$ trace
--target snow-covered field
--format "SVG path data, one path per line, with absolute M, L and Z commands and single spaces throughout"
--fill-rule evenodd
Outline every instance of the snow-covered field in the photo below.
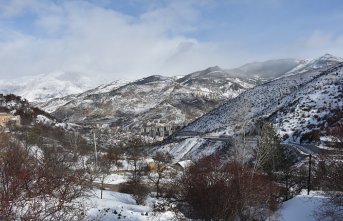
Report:
M 179 217 L 184 217 L 181 213 L 172 211 L 158 212 L 154 212 L 153 209 L 158 204 L 163 203 L 163 200 L 158 200 L 150 196 L 146 200 L 145 205 L 137 205 L 135 201 L 130 194 L 108 191 L 107 190 L 103 191 L 103 199 L 100 199 L 100 190 L 95 189 L 89 192 L 89 197 L 84 199 L 83 198 L 86 210 L 86 217 L 85 221 L 93 220 L 104 221 L 127 220 L 134 221 L 158 221 L 179 220 Z M 328 198 L 319 192 L 312 192 L 309 196 L 304 193 L 293 198 L 283 203 L 279 209 L 270 219 L 276 221 L 318 221 L 318 213 L 321 212 L 325 204 L 327 206 Z
M 109 184 L 114 185 L 126 182 L 128 181 L 128 175 L 124 174 L 111 174 L 109 175 L 104 178 L 104 182 L 105 184 Z M 99 179 L 97 179 L 93 182 L 101 183 L 101 180 Z
M 320 212 L 323 207 L 327 202 L 328 198 L 319 193 L 313 193 L 309 195 L 299 195 L 283 203 L 277 214 L 278 218 L 277 220 L 284 221 L 317 221 L 316 213 Z
M 146 201 L 146 205 L 137 205 L 135 201 L 131 195 L 127 194 L 109 191 L 103 191 L 103 199 L 100 199 L 100 190 L 94 190 L 90 192 L 90 197 L 84 199 L 87 210 L 86 212 L 87 216 L 85 221 L 93 220 L 104 221 L 127 220 L 134 221 L 161 221 L 176 220 L 176 214 L 170 211 L 162 212 L 153 212 L 153 206 L 161 202 L 154 198 L 148 197 Z

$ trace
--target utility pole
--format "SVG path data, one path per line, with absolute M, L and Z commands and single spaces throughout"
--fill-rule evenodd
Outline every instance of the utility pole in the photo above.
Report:
M 310 153 L 309 158 L 309 167 L 308 174 L 308 178 L 307 189 L 308 187 L 307 191 L 307 195 L 309 195 L 310 191 L 311 181 L 311 162 L 312 156 Z
M 93 132 L 94 138 L 94 143 L 95 157 L 95 169 L 97 169 L 98 162 L 97 151 L 96 141 L 95 132 Z

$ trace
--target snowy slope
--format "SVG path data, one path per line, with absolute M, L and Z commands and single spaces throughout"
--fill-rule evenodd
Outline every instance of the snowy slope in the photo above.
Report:
M 103 199 L 100 199 L 100 190 L 95 190 L 90 193 L 90 197 L 85 198 L 81 199 L 87 209 L 86 213 L 86 217 L 83 221 L 89 221 L 93 220 L 106 221 L 128 220 L 133 221 L 162 221 L 177 220 L 181 216 L 181 218 L 186 220 L 184 216 L 180 215 L 181 214 L 176 215 L 175 212 L 170 211 L 158 212 L 153 211 L 155 206 L 159 204 L 163 200 L 158 200 L 155 198 L 148 197 L 146 201 L 146 205 L 137 205 L 135 201 L 131 195 L 117 192 L 107 191 L 103 191 Z
M 317 59 L 311 60 L 304 60 L 299 63 L 296 67 L 286 73 L 285 72 L 285 76 L 297 74 L 302 73 L 313 70 L 318 69 L 320 69 L 332 66 L 338 63 L 343 62 L 343 58 L 332 56 L 334 55 L 329 54 L 325 54 Z
M 304 60 L 290 59 L 278 59 L 276 60 L 270 60 L 262 62 L 257 62 L 249 63 L 237 68 L 227 70 L 227 72 L 235 76 L 237 76 L 249 78 L 256 81 L 263 82 L 274 79 L 278 77 L 282 76 L 288 72 L 300 66 L 305 62 Z
M 72 93 L 71 95 L 60 97 L 50 99 L 46 101 L 41 102 L 37 102 L 35 105 L 40 108 L 50 113 L 55 111 L 60 107 L 67 104 L 69 102 L 76 99 L 80 100 L 86 97 L 87 96 L 105 93 L 109 92 L 125 85 L 129 83 L 130 83 L 130 81 L 124 80 L 118 80 L 108 84 L 103 84 L 95 88 L 87 90 L 88 91 L 82 91 L 82 93 Z
M 311 88 L 321 83 L 331 84 L 331 78 L 341 78 L 340 70 L 342 65 L 339 61 L 333 62 L 332 63 L 328 62 L 320 66 L 316 64 L 320 63 L 323 64 L 322 57 L 312 62 L 313 66 L 311 67 L 307 67 L 306 71 L 301 70 L 298 74 L 289 75 L 261 85 L 254 88 L 243 93 L 239 96 L 229 101 L 220 107 L 212 111 L 206 115 L 192 123 L 183 130 L 188 131 L 209 132 L 221 130 L 234 130 L 235 126 L 244 119 L 252 120 L 261 117 L 267 117 L 279 110 L 290 105 L 295 99 L 299 99 L 299 96 L 307 92 L 306 85 Z M 340 73 L 336 76 L 336 72 Z
M 152 150 L 153 152 L 157 150 L 160 151 L 165 151 L 170 153 L 173 157 L 173 162 L 175 163 L 179 162 L 183 160 L 195 160 L 199 159 L 199 157 L 213 154 L 214 153 L 218 150 L 222 148 L 225 144 L 221 142 L 210 141 L 205 139 L 194 137 L 196 138 L 191 138 L 183 140 L 179 142 L 175 142 L 160 146 L 159 146 Z M 212 148 L 207 148 L 210 146 Z
M 278 215 L 277 220 L 284 221 L 314 221 L 318 220 L 316 216 L 316 213 L 320 212 L 323 207 L 323 205 L 327 204 L 328 200 L 325 196 L 317 194 L 312 194 L 310 195 L 300 195 L 293 198 L 283 203 L 277 214 Z
M 299 65 L 300 61 L 293 59 L 282 59 L 256 63 L 248 64 L 239 68 L 230 70 L 224 70 L 217 66 L 196 72 L 183 76 L 172 77 L 152 76 L 129 83 L 114 82 L 108 85 L 101 86 L 109 90 L 101 91 L 99 87 L 81 94 L 51 100 L 47 102 L 39 104 L 39 107 L 53 114 L 57 117 L 66 121 L 107 123 L 113 126 L 125 127 L 126 128 L 138 127 L 142 125 L 151 125 L 155 126 L 164 125 L 181 125 L 186 124 L 201 116 L 219 105 L 230 99 L 234 98 L 244 91 L 253 87 L 258 84 L 274 78 L 283 75 L 288 71 Z
M 270 119 L 278 130 L 280 134 L 286 138 L 289 137 L 291 142 L 319 141 L 320 136 L 325 136 L 325 131 L 335 123 L 338 119 L 339 121 L 337 112 L 341 111 L 343 107 L 343 62 L 337 68 L 329 70 L 319 77 L 304 85 L 290 96 L 281 100 L 281 103 L 284 102 L 289 104 L 271 115 Z M 308 136 L 312 134 L 315 135 L 315 131 L 318 131 L 318 138 Z
M 59 72 L 53 72 L 55 73 L 43 74 L 34 76 L 30 76 L 24 77 L 10 81 L 0 81 L 0 93 L 8 94 L 12 93 L 20 96 L 26 99 L 31 102 L 41 102 L 46 101 L 52 98 L 63 97 L 72 94 L 78 94 L 94 87 L 96 83 L 83 75 L 77 73 Z
M 246 130 L 252 129 L 255 122 L 260 119 L 271 121 L 285 141 L 296 142 L 308 142 L 308 137 L 312 138 L 311 133 L 320 130 L 319 138 L 325 136 L 325 132 L 332 122 L 332 117 L 337 116 L 336 109 L 342 110 L 343 106 L 343 65 L 338 58 L 325 62 L 326 56 L 307 62 L 314 66 L 306 65 L 298 69 L 299 73 L 293 72 L 275 80 L 263 84 L 246 91 L 194 121 L 181 130 L 178 134 L 197 134 L 197 137 L 204 137 L 204 134 L 210 134 L 217 137 L 226 134 L 231 134 L 242 131 L 243 123 Z M 188 138 L 184 140 L 175 140 L 170 143 L 158 148 L 167 150 L 171 153 L 178 159 L 194 159 L 212 152 L 222 150 L 225 146 L 219 141 L 208 142 L 204 143 L 203 139 Z
M 95 122 L 108 124 L 124 128 L 137 128 L 141 126 L 180 125 L 190 122 L 219 105 L 227 100 L 237 96 L 245 90 L 254 86 L 252 82 L 239 78 L 231 76 L 219 68 L 215 67 L 181 77 L 174 77 L 152 76 L 128 83 L 121 84 L 117 82 L 97 88 L 75 96 L 71 96 L 59 99 L 55 99 L 40 106 L 58 118 L 67 121 L 89 123 Z

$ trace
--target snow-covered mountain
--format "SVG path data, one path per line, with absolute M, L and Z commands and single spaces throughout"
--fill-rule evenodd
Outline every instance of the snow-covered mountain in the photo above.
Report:
M 238 119 L 252 119 L 258 117 L 267 116 L 274 113 L 280 109 L 291 105 L 296 100 L 300 100 L 299 96 L 305 94 L 304 87 L 318 88 L 315 92 L 318 93 L 318 89 L 327 89 L 326 84 L 332 84 L 332 81 L 325 78 L 335 78 L 340 79 L 340 67 L 343 61 L 342 59 L 327 55 L 324 56 L 309 62 L 304 67 L 298 68 L 287 75 L 258 86 L 243 93 L 234 99 L 230 100 L 220 107 L 207 114 L 189 125 L 185 130 L 201 132 L 210 132 L 216 130 L 221 130 L 230 128 L 233 130 Z M 246 110 L 243 117 L 243 110 Z
M 152 76 L 132 82 L 118 81 L 79 94 L 56 99 L 52 99 L 47 102 L 41 103 L 38 106 L 43 109 L 66 121 L 82 122 L 98 122 L 109 123 L 114 126 L 125 127 L 138 127 L 141 125 L 181 125 L 186 124 L 199 117 L 226 101 L 237 96 L 244 91 L 256 85 L 281 76 L 305 62 L 292 59 L 280 59 L 248 64 L 236 69 L 226 70 L 216 66 L 189 74 L 184 76 L 172 77 Z M 105 92 L 103 88 L 108 88 Z
M 60 107 L 61 107 L 74 100 L 81 100 L 90 95 L 100 94 L 109 92 L 125 85 L 131 82 L 127 80 L 116 80 L 109 84 L 103 84 L 95 88 L 87 90 L 81 93 L 74 93 L 67 96 L 53 98 L 44 102 L 42 102 L 36 103 L 36 106 L 50 113 L 54 112 L 55 111 Z
M 272 60 L 264 62 L 257 62 L 248 64 L 236 69 L 226 70 L 220 68 L 216 66 L 200 71 L 195 72 L 184 76 L 174 77 L 152 76 L 132 82 L 124 81 L 115 81 L 110 84 L 100 86 L 82 93 L 54 99 L 38 104 L 39 107 L 51 113 L 58 118 L 70 122 L 95 123 L 106 124 L 123 128 L 137 128 L 145 126 L 185 125 L 189 123 L 229 100 L 236 97 L 243 92 L 269 80 L 286 76 L 291 76 L 295 73 L 321 68 L 321 65 L 328 66 L 334 61 L 334 57 L 327 55 L 313 61 L 289 59 Z
M 201 116 L 228 99 L 235 97 L 245 90 L 254 86 L 253 82 L 240 78 L 230 76 L 223 70 L 218 67 L 214 67 L 201 71 L 192 73 L 182 77 L 165 77 L 155 75 L 132 82 L 114 82 L 108 85 L 104 85 L 76 96 L 70 96 L 60 99 L 54 99 L 40 106 L 44 109 L 51 112 L 55 116 L 66 121 L 88 123 L 105 123 L 123 128 L 138 128 L 142 126 L 182 125 L 191 121 Z
M 281 77 L 266 83 L 257 86 L 228 101 L 219 107 L 213 110 L 191 123 L 179 133 L 207 134 L 218 137 L 238 132 L 244 128 L 248 131 L 256 121 L 261 119 L 271 121 L 285 141 L 295 142 L 318 141 L 321 137 L 325 137 L 327 129 L 343 118 L 342 110 L 343 106 L 343 59 L 329 55 L 325 55 L 320 58 L 305 62 L 289 71 Z M 183 148 L 182 155 L 176 155 L 180 159 L 190 158 L 214 151 L 221 148 L 220 142 L 214 143 L 200 137 L 196 138 L 191 138 L 161 147 L 175 153 L 181 145 Z
M 250 78 L 254 80 L 265 81 L 271 80 L 275 78 L 279 77 L 299 66 L 307 62 L 306 60 L 288 59 L 278 59 L 274 60 L 270 60 L 262 62 L 255 62 L 249 63 L 237 68 L 227 70 L 228 73 L 230 73 L 235 76 Z
M 30 76 L 24 77 L 10 81 L 0 81 L 0 93 L 7 94 L 15 94 L 20 96 L 26 99 L 31 102 L 43 102 L 53 98 L 62 97 L 72 94 L 78 94 L 92 88 L 96 86 L 96 83 L 87 77 L 83 75 L 78 73 L 60 72 L 53 72 L 53 73 Z
M 44 102 L 37 103 L 37 105 L 63 121 L 87 124 L 103 124 L 124 129 L 133 130 L 148 126 L 188 125 L 180 132 L 193 132 L 193 134 L 209 134 L 216 136 L 233 133 L 242 129 L 242 123 L 247 128 L 259 119 L 270 120 L 285 139 L 292 142 L 298 142 L 315 137 L 325 136 L 324 130 L 331 125 L 335 114 L 343 108 L 343 80 L 342 65 L 343 59 L 327 54 L 317 59 L 306 60 L 282 59 L 256 63 L 251 63 L 235 69 L 225 70 L 218 67 L 212 67 L 183 76 L 174 77 L 152 76 L 131 82 L 127 81 L 115 81 L 80 93 L 72 86 L 76 90 L 66 89 L 57 94 L 52 92 L 45 94 L 46 91 L 58 91 L 43 86 L 38 100 L 42 101 L 44 96 L 57 97 Z M 180 159 L 190 158 L 215 151 L 222 147 L 222 143 L 215 140 L 194 137 L 186 140 L 172 142 L 164 147 Z M 63 83 L 57 85 L 62 85 L 66 82 L 74 82 L 66 85 L 76 85 L 80 87 L 88 84 L 80 76 L 75 79 L 66 79 L 67 75 L 62 74 L 49 77 L 51 83 L 56 86 L 56 79 L 64 79 Z M 49 81 L 43 78 L 35 80 L 42 83 L 32 83 L 32 89 L 43 84 Z M 71 94 L 62 97 L 63 92 Z M 81 84 L 75 84 L 79 79 Z M 28 89 L 26 95 L 30 94 Z

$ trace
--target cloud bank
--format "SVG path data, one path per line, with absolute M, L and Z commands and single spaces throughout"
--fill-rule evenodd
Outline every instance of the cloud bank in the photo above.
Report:
M 36 74 L 60 70 L 65 70 L 85 73 L 112 78 L 129 78 L 133 79 L 144 75 L 155 74 L 175 75 L 183 74 L 201 67 L 215 64 L 221 60 L 221 54 L 217 52 L 219 45 L 208 43 L 200 43 L 196 38 L 186 37 L 183 33 L 191 31 L 197 27 L 192 23 L 197 20 L 198 12 L 193 9 L 192 5 L 179 2 L 161 8 L 153 9 L 136 17 L 126 15 L 112 9 L 108 9 L 83 1 L 67 1 L 60 4 L 47 4 L 33 0 L 28 2 L 18 1 L 12 1 L 12 4 L 2 9 L 3 15 L 8 17 L 24 15 L 25 19 L 32 20 L 33 32 L 19 32 L 14 29 L 2 28 L 0 46 L 0 75 L 4 77 L 25 74 Z
M 210 66 L 219 65 L 226 67 L 231 67 L 248 61 L 287 56 L 291 55 L 299 47 L 307 48 L 308 54 L 320 52 L 326 47 L 338 53 L 337 46 L 343 46 L 343 37 L 319 30 L 315 30 L 293 42 L 291 47 L 287 46 L 278 48 L 274 45 L 264 49 L 257 43 L 244 36 L 237 38 L 230 38 L 231 29 L 221 30 L 220 21 L 211 19 L 215 14 L 218 7 L 229 6 L 221 1 L 146 1 L 144 6 L 137 12 L 132 12 L 136 5 L 143 1 L 127 0 L 133 6 L 125 11 L 115 6 L 121 6 L 122 1 L 83 1 L 79 0 L 61 1 L 31 0 L 0 0 L 0 76 L 5 79 L 25 75 L 29 75 L 61 71 L 84 73 L 95 78 L 118 79 L 134 79 L 152 74 L 171 75 L 181 75 Z M 251 1 L 244 1 L 244 7 L 250 7 Z M 269 2 L 279 2 L 275 0 L 263 0 Z M 225 22 L 236 23 L 229 20 Z

